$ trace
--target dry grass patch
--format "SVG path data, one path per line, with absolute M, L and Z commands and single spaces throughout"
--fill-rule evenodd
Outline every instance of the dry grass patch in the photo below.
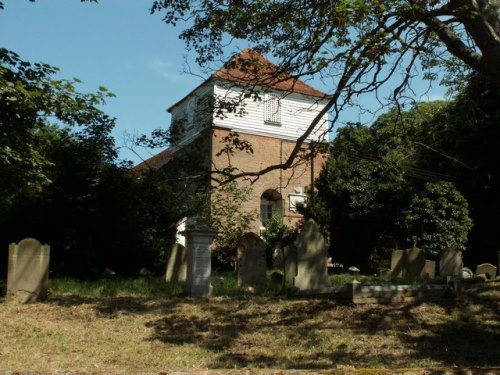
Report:
M 53 292 L 46 302 L 27 305 L 0 302 L 0 338 L 0 371 L 38 371 L 45 372 L 68 371 L 105 372 L 123 371 L 144 372 L 214 368 L 239 368 L 322 369 L 346 366 L 381 368 L 464 366 L 500 366 L 500 316 L 500 282 L 469 286 L 464 299 L 436 304 L 427 303 L 407 305 L 382 306 L 376 305 L 352 307 L 339 305 L 333 301 L 316 299 L 288 300 L 278 297 L 216 297 L 209 300 L 195 300 L 187 298 L 143 297 L 122 295 L 111 297 L 86 296 Z

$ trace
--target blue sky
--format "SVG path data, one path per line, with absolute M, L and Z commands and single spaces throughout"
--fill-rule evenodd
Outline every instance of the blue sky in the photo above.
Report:
M 121 147 L 119 157 L 137 162 L 141 159 L 125 147 L 126 134 L 148 134 L 156 128 L 168 127 L 170 117 L 165 110 L 187 94 L 203 80 L 199 77 L 182 73 L 186 51 L 184 43 L 177 38 L 182 29 L 167 25 L 161 21 L 161 15 L 151 15 L 149 10 L 153 0 L 100 0 L 99 4 L 82 3 L 78 0 L 38 0 L 34 3 L 24 0 L 4 0 L 5 10 L 0 11 L 0 46 L 18 52 L 23 59 L 34 62 L 41 61 L 60 68 L 60 78 L 77 77 L 85 82 L 78 90 L 90 92 L 103 85 L 118 96 L 110 99 L 104 108 L 106 113 L 117 118 L 117 126 L 114 132 L 117 145 Z M 344 121 L 360 121 L 359 113 L 351 111 L 345 114 Z M 431 99 L 443 97 L 444 89 L 438 88 L 428 93 Z M 151 154 L 142 149 L 136 149 L 144 159 Z M 312 84 L 322 90 L 328 91 L 319 81 Z M 190 63 L 191 68 L 196 69 L 195 63 Z
M 117 125 L 114 134 L 121 146 L 124 133 L 147 133 L 156 128 L 168 126 L 171 117 L 164 110 L 188 93 L 201 82 L 200 78 L 182 73 L 185 52 L 185 46 L 178 38 L 179 31 L 164 24 L 159 15 L 150 15 L 149 10 L 152 0 L 101 0 L 99 4 L 82 3 L 78 0 L 38 0 L 34 3 L 24 0 L 4 0 L 5 10 L 0 11 L 0 45 L 20 54 L 23 59 L 33 62 L 42 61 L 60 68 L 60 78 L 77 77 L 85 82 L 80 91 L 96 91 L 101 84 L 118 96 L 109 100 L 103 109 L 110 115 L 117 117 Z M 137 161 L 137 157 L 123 148 L 119 156 Z M 142 149 L 142 155 L 147 156 Z

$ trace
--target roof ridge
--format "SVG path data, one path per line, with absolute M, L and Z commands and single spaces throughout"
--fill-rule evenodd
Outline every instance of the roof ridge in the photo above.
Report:
M 246 85 L 263 86 L 283 91 L 285 91 L 322 98 L 327 97 L 327 94 L 310 86 L 298 77 L 294 77 L 289 73 L 270 61 L 257 51 L 251 48 L 246 48 L 234 55 L 221 68 L 211 75 L 211 77 Z

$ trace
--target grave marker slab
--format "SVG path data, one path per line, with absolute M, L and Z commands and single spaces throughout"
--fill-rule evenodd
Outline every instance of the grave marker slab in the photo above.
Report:
M 238 283 L 239 286 L 259 287 L 266 285 L 266 246 L 264 241 L 255 233 L 250 232 L 243 235 L 237 246 L 237 261 Z
M 185 247 L 179 243 L 175 243 L 171 248 L 167 256 L 167 264 L 165 278 L 167 282 L 175 281 L 180 282 L 186 282 L 187 264 L 187 252 Z
M 297 275 L 297 248 L 292 244 L 290 244 L 284 247 L 284 277 L 285 287 L 294 287 L 294 282 Z
M 202 229 L 189 229 L 183 232 L 186 237 L 187 259 L 187 266 L 185 291 L 188 296 L 197 297 L 209 297 L 212 293 L 212 286 L 210 282 L 211 272 L 211 252 L 210 248 L 214 235 L 213 231 Z
M 295 243 L 297 250 L 297 275 L 295 278 L 294 286 L 300 290 L 310 290 L 321 289 L 330 287 L 330 281 L 328 277 L 327 264 L 327 259 L 328 255 L 324 239 L 317 224 L 312 219 L 308 219 L 303 227 Z
M 423 250 L 416 248 L 413 248 L 405 250 L 405 262 L 406 276 L 412 278 L 416 278 L 424 276 L 425 269 L 426 263 L 425 254 Z
M 405 277 L 416 278 L 421 277 L 425 275 L 425 268 L 426 264 L 425 253 L 421 249 L 415 248 L 411 248 L 404 250 L 396 250 L 392 252 L 391 257 L 391 275 L 394 277 Z
M 458 250 L 450 248 L 443 251 L 440 258 L 439 267 L 439 272 L 441 277 L 456 276 L 461 277 L 462 273 L 463 263 L 462 256 L 462 252 Z
M 12 300 L 16 300 L 22 303 L 27 303 L 46 299 L 47 294 L 50 253 L 50 247 L 47 245 L 42 245 L 38 240 L 31 238 L 21 240 L 18 244 L 10 244 L 9 249 L 8 271 L 7 282 L 7 299 Z
M 486 275 L 487 279 L 495 279 L 496 277 L 497 269 L 498 268 L 493 265 L 488 263 L 483 263 L 485 264 L 478 265 L 476 269 L 476 275 L 482 275 L 482 274 Z
M 435 278 L 436 270 L 436 263 L 435 261 L 427 260 L 425 262 L 424 275 L 430 279 L 434 279 Z
M 391 273 L 393 277 L 403 277 L 404 275 L 405 266 L 404 257 L 404 251 L 402 250 L 394 250 L 391 255 Z

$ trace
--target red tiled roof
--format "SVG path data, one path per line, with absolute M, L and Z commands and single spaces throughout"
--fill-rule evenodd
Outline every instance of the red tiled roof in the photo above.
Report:
M 259 53 L 251 49 L 247 48 L 236 55 L 220 69 L 212 75 L 212 77 L 228 81 L 250 85 L 255 85 L 273 88 L 277 90 L 298 93 L 321 98 L 326 97 L 326 94 L 313 88 L 301 80 L 293 77 L 287 72 L 280 71 L 279 67 L 269 61 Z
M 167 163 L 170 160 L 171 154 L 170 148 L 163 151 L 151 157 L 131 168 L 131 172 L 136 172 L 143 171 L 149 169 L 157 169 L 161 167 Z

